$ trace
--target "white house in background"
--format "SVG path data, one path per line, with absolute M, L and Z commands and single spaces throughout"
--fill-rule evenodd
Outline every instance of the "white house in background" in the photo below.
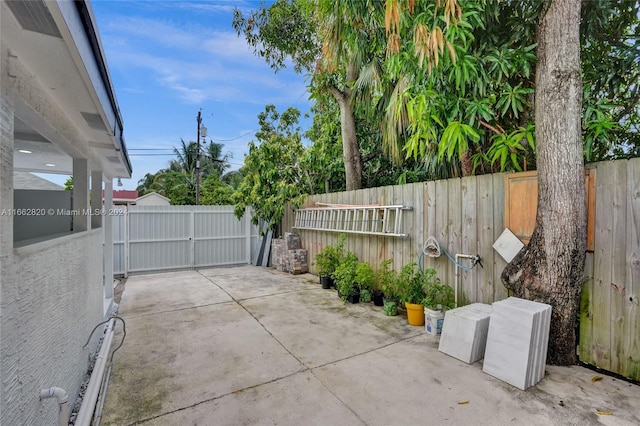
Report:
M 166 206 L 170 205 L 170 200 L 166 197 L 162 195 L 155 192 L 152 192 L 145 195 L 138 197 L 135 202 L 136 205 L 166 205 Z
M 83 347 L 93 328 L 108 315 L 113 299 L 112 221 L 110 216 L 100 214 L 102 188 L 107 195 L 105 205 L 107 212 L 112 203 L 113 178 L 131 178 L 131 167 L 123 137 L 123 124 L 89 1 L 0 0 L 0 396 L 0 425 L 50 425 L 59 423 L 59 407 L 55 398 L 40 399 L 40 390 L 54 388 L 56 398 L 66 391 L 72 404 L 78 394 L 88 363 L 88 355 L 96 350 L 100 332 L 94 335 L 87 348 Z M 74 178 L 73 191 L 39 189 L 37 194 L 21 189 L 14 179 L 15 172 L 60 173 Z

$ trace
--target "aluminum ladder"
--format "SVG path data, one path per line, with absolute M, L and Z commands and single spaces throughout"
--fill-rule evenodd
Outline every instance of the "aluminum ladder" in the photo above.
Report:
M 389 205 L 385 206 L 373 205 L 347 205 L 316 203 L 317 207 L 300 209 L 295 211 L 295 229 L 361 234 L 408 238 L 410 234 L 402 232 L 404 211 L 411 211 L 412 207 L 401 205 Z

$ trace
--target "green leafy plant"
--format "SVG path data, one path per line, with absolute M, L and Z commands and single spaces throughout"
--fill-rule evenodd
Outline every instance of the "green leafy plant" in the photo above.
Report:
M 337 267 L 340 263 L 344 255 L 344 243 L 346 238 L 344 234 L 340 234 L 339 240 L 336 246 L 328 245 L 320 252 L 315 255 L 314 260 L 314 265 L 319 276 L 333 276 Z
M 397 285 L 397 272 L 391 268 L 392 260 L 388 259 L 381 263 L 377 271 L 377 280 L 378 284 L 384 293 L 386 299 L 396 299 L 399 297 Z
M 403 266 L 397 278 L 397 287 L 399 291 L 399 298 L 403 303 L 422 304 L 425 297 L 424 288 L 426 283 L 425 276 L 420 273 L 415 262 L 413 262 Z
M 332 252 L 335 248 L 331 246 L 326 246 L 324 250 L 316 254 L 314 260 L 314 264 L 317 272 L 319 276 L 331 276 L 335 270 L 335 263 L 333 259 Z
M 360 289 L 360 301 L 364 303 L 370 302 L 372 298 L 372 291 L 374 286 L 376 286 L 376 277 L 372 267 L 368 262 L 359 262 L 356 267 L 356 277 L 355 279 Z
M 436 275 L 436 271 L 433 269 L 428 269 L 424 271 L 425 295 L 423 301 L 424 306 L 433 310 L 440 310 L 444 311 L 455 308 L 455 296 L 453 288 L 447 285 L 443 285 L 440 280 Z
M 358 262 L 357 256 L 353 252 L 349 251 L 341 260 L 334 273 L 334 277 L 339 293 L 344 301 L 348 296 L 356 294 L 359 291 L 356 283 L 356 270 Z
M 376 279 L 375 274 L 371 265 L 367 262 L 359 262 L 356 267 L 356 275 L 355 279 L 357 283 L 361 289 L 367 289 L 372 290 L 376 283 Z

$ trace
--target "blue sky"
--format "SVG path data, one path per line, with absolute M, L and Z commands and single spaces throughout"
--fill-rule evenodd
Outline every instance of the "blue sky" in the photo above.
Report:
M 240 167 L 249 142 L 258 128 L 257 115 L 271 102 L 282 112 L 289 106 L 297 107 L 303 115 L 310 110 L 305 78 L 287 68 L 276 73 L 260 58 L 254 56 L 244 39 L 238 37 L 231 25 L 234 7 L 246 12 L 259 8 L 261 2 L 250 0 L 185 0 L 163 1 L 93 0 L 92 4 L 112 80 L 123 118 L 125 139 L 133 168 L 133 179 L 122 180 L 123 186 L 117 189 L 135 189 L 139 179 L 164 167 L 173 156 L 169 154 L 172 147 L 179 147 L 181 137 L 186 142 L 195 141 L 197 130 L 196 116 L 200 109 L 209 140 L 225 144 L 224 151 L 232 154 L 232 170 Z M 311 125 L 310 119 L 301 118 L 301 125 L 304 131 Z

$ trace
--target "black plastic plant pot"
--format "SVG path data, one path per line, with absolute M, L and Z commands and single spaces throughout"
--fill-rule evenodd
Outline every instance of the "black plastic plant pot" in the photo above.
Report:
M 383 306 L 383 292 L 379 290 L 375 290 L 373 293 L 373 302 L 375 306 Z
M 355 304 L 359 303 L 360 299 L 360 293 L 355 293 L 348 296 L 347 296 L 346 300 L 350 303 Z
M 323 289 L 330 289 L 335 285 L 331 276 L 321 276 L 320 278 L 320 282 L 322 286 Z

